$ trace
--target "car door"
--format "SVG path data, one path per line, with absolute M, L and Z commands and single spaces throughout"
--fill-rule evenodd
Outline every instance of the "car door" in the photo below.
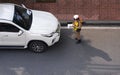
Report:
M 26 36 L 24 32 L 15 26 L 11 24 L 5 23 L 0 23 L 0 45 L 5 46 L 24 46 L 25 44 L 25 36 Z

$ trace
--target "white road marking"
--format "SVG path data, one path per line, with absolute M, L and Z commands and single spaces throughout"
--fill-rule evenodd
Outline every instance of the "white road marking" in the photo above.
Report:
M 17 68 L 10 68 L 10 70 L 13 70 L 16 74 L 17 75 L 30 75 L 26 70 L 24 67 L 19 67 Z

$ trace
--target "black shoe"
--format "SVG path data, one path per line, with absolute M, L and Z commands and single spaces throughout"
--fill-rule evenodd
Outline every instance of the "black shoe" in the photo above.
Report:
M 74 39 L 77 40 L 77 38 Z
M 77 41 L 76 44 L 77 44 L 81 43 L 81 39 Z

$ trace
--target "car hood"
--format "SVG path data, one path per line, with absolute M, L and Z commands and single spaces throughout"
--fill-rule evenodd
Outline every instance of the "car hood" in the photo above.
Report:
M 48 34 L 56 31 L 58 25 L 58 21 L 56 17 L 51 14 L 52 13 L 42 11 L 32 10 L 33 15 L 33 19 L 32 24 L 30 30 L 31 32 L 35 33 Z

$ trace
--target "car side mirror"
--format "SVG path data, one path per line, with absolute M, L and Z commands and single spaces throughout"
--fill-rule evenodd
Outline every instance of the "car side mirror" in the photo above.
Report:
M 20 36 L 24 33 L 23 32 L 21 29 L 18 33 L 18 36 Z

